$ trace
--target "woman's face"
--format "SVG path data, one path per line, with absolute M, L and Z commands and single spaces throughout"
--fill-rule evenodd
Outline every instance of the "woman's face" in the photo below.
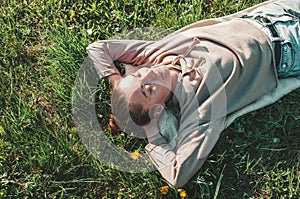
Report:
M 127 100 L 142 104 L 144 109 L 148 109 L 155 104 L 163 104 L 169 99 L 171 95 L 172 83 L 172 76 L 169 68 L 163 66 L 152 68 L 142 68 L 135 72 L 130 74 L 123 78 L 120 82 L 119 87 L 125 92 Z

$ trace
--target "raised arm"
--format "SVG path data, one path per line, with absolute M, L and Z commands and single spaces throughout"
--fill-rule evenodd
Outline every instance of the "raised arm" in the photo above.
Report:
M 121 77 L 120 73 L 116 67 L 113 61 L 117 61 L 134 65 L 139 65 L 143 64 L 147 62 L 147 58 L 143 52 L 147 46 L 154 42 L 149 41 L 135 40 L 101 40 L 91 44 L 87 47 L 88 57 L 91 61 L 94 67 L 95 67 L 100 78 L 106 77 L 112 82 L 113 82 Z
M 202 166 L 219 137 L 220 133 L 224 126 L 222 119 L 213 123 L 204 123 L 197 126 L 192 124 L 199 124 L 199 121 L 192 121 L 198 119 L 194 117 L 194 119 L 190 118 L 190 125 L 188 125 L 183 129 L 179 129 L 178 134 L 172 132 L 173 135 L 179 135 L 176 139 L 176 144 L 171 144 L 169 140 L 159 132 L 157 125 L 153 124 L 145 127 L 145 131 L 148 138 L 149 143 L 145 148 L 148 155 L 163 177 L 167 180 L 170 185 L 177 187 L 181 187 L 189 181 Z

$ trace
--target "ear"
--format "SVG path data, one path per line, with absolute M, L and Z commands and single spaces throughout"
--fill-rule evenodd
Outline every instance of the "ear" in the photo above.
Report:
M 151 107 L 149 110 L 149 115 L 151 119 L 160 117 L 160 116 L 165 110 L 163 105 L 159 104 L 156 104 L 152 106 Z

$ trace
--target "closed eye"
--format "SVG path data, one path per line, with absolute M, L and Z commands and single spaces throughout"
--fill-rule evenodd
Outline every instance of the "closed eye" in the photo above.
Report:
M 151 85 L 149 84 L 141 84 L 141 91 L 145 97 L 150 97 L 148 96 L 152 95 L 153 89 Z
M 144 89 L 144 85 L 142 83 L 141 85 L 141 89 L 140 89 L 143 95 L 147 98 L 147 96 Z

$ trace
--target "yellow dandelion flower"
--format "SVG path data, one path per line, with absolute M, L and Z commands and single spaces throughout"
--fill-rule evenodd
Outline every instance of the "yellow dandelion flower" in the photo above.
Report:
M 139 151 L 137 150 L 136 150 L 131 154 L 131 158 L 134 160 L 138 159 L 140 154 L 139 155 Z
M 166 195 L 168 191 L 169 186 L 162 186 L 160 190 L 160 192 L 164 195 Z
M 186 191 L 182 189 L 178 189 L 179 194 L 181 198 L 186 198 L 187 196 L 186 192 L 184 192 Z
M 75 11 L 73 10 L 69 10 L 70 18 L 71 21 L 75 16 Z

